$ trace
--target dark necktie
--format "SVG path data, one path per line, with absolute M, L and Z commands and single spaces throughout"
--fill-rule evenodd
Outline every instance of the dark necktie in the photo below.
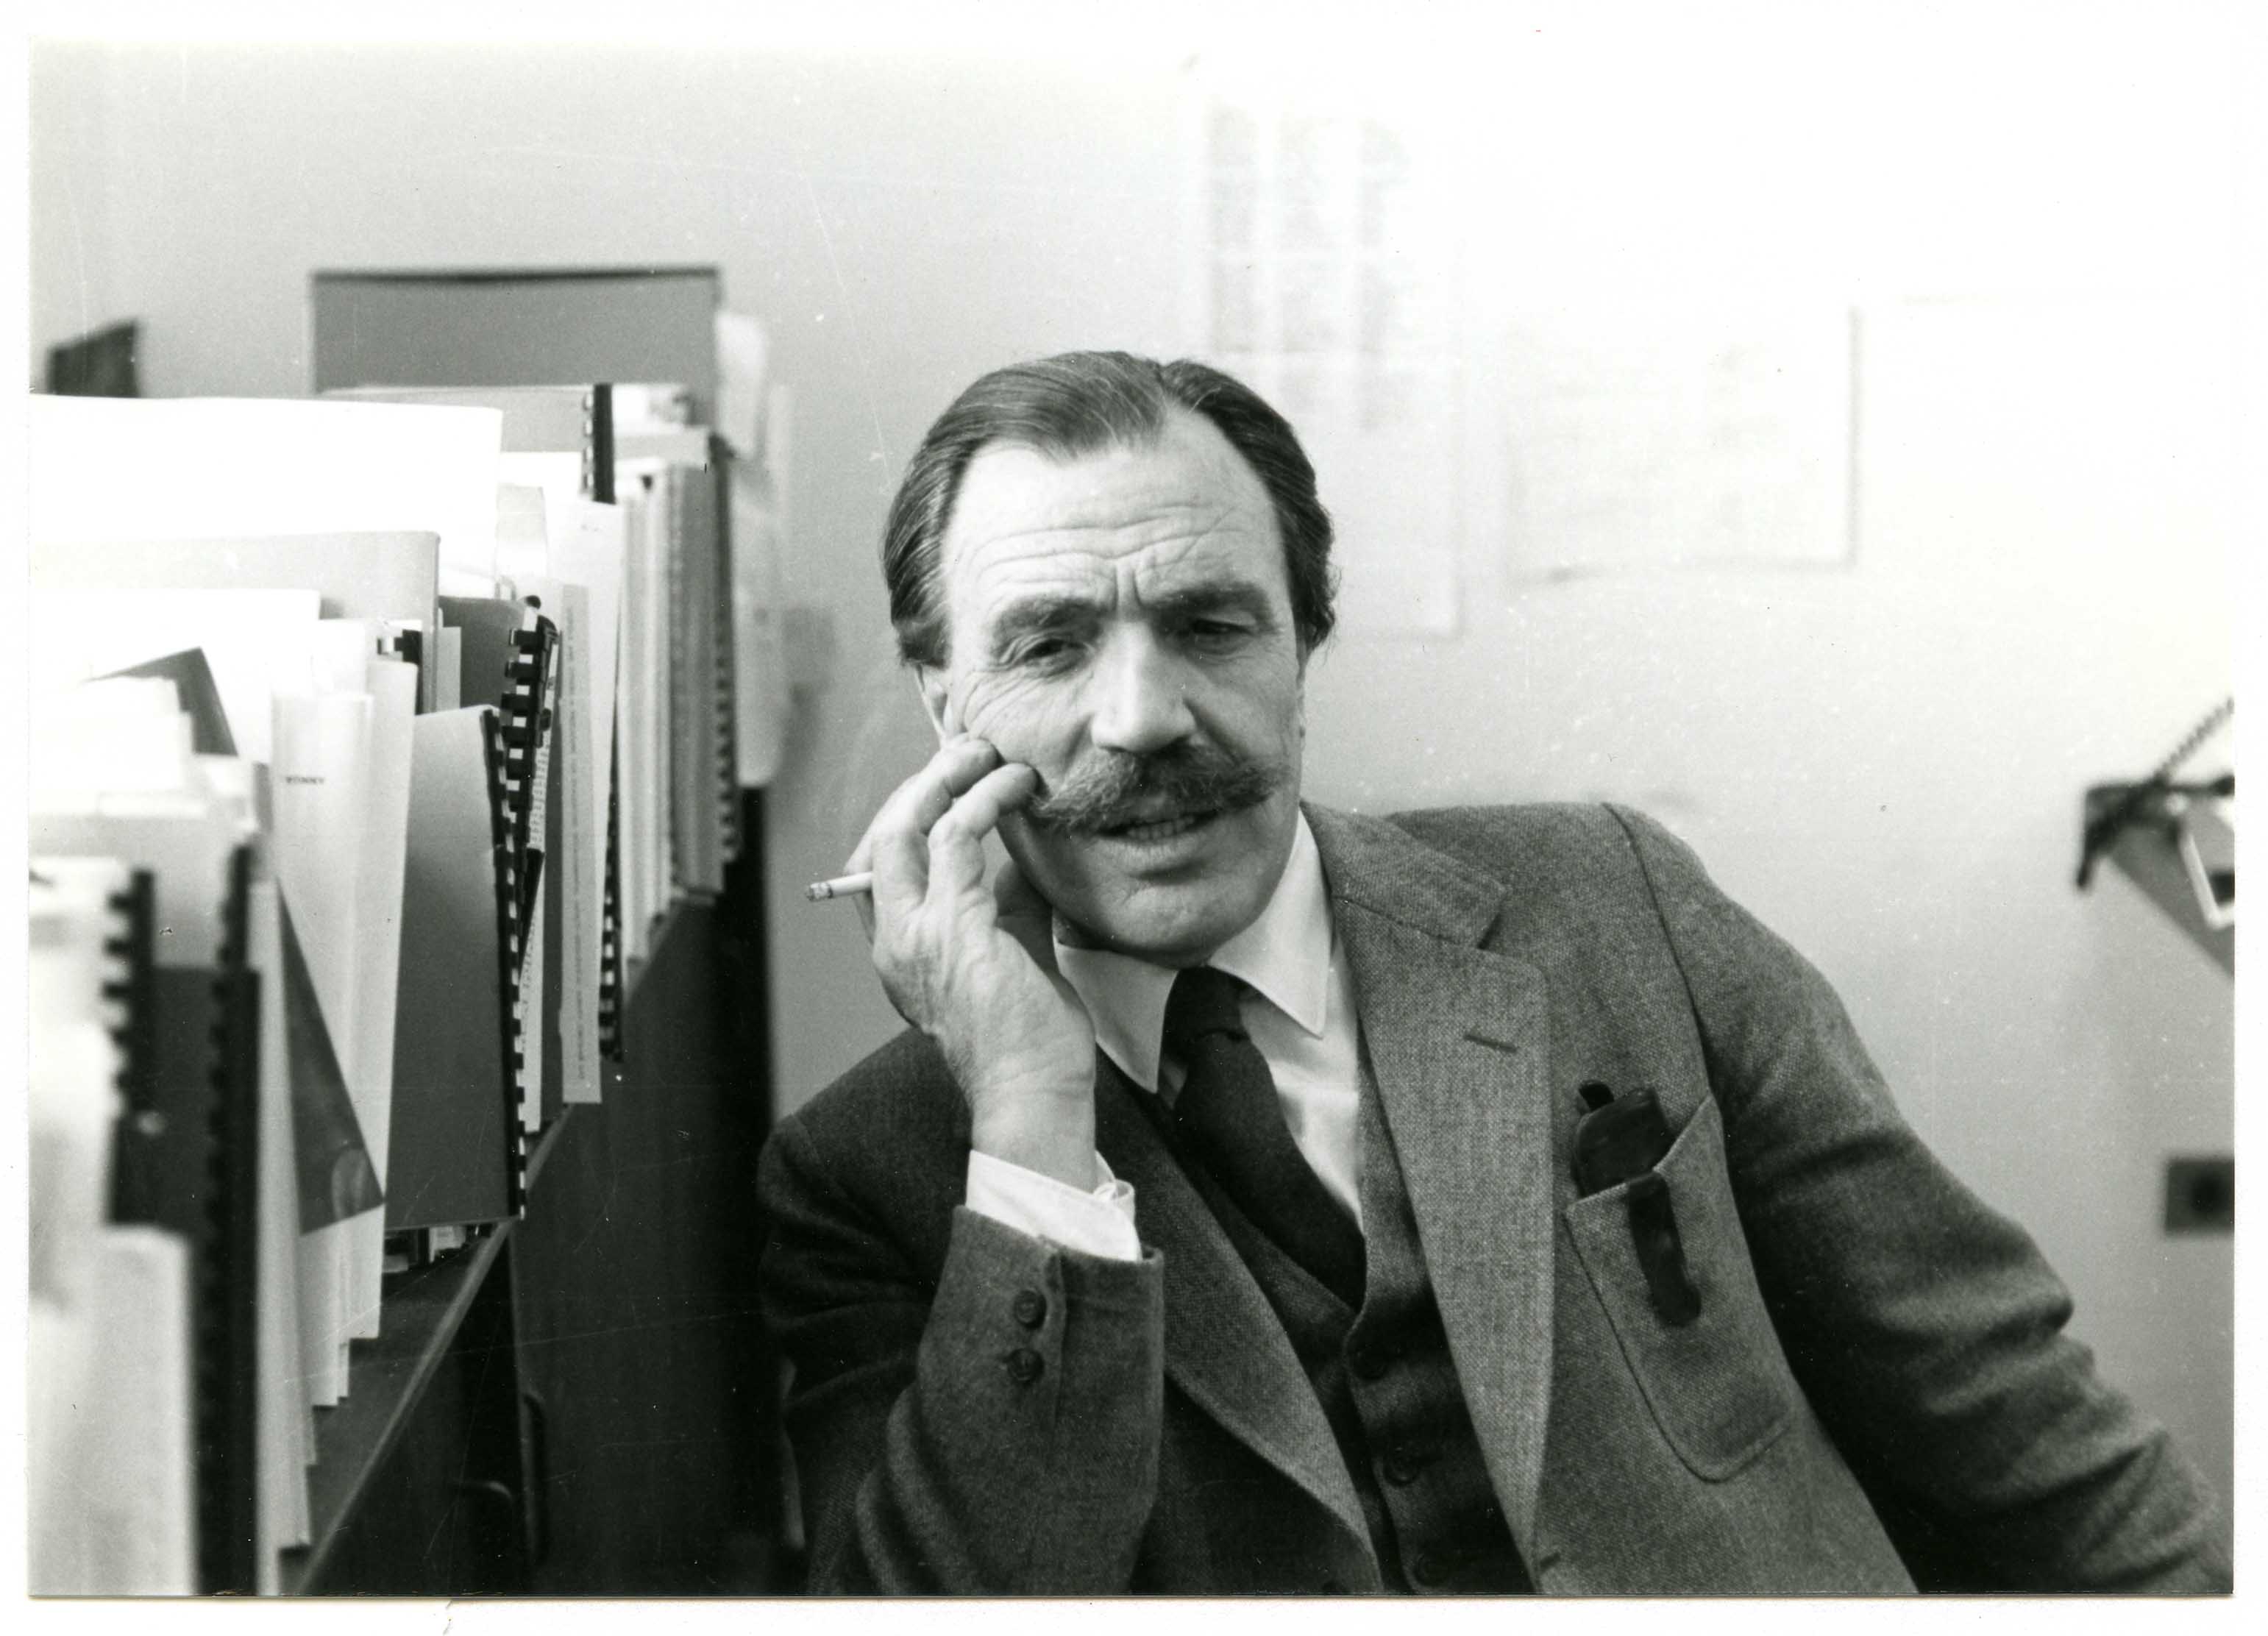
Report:
M 1248 1220 L 1352 1307 L 1362 1303 L 1364 1243 L 1357 1224 L 1310 1168 L 1290 1134 L 1266 1058 L 1244 1030 L 1240 1004 L 1246 984 L 1226 973 L 1203 966 L 1184 970 L 1176 978 L 1167 1003 L 1163 1035 L 1165 1049 L 1182 1060 L 1187 1074 L 1173 1105 L 1174 1127 L 1187 1146 Z

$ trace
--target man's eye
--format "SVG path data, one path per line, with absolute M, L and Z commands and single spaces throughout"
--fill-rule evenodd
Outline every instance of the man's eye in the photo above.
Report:
M 1188 628 L 1189 635 L 1201 644 L 1216 646 L 1227 645 L 1250 635 L 1249 627 L 1226 621 L 1200 619 L 1190 622 Z
M 1070 642 L 1057 638 L 1043 638 L 1021 645 L 1013 651 L 1011 656 L 1012 663 L 1019 666 L 1047 666 L 1060 662 L 1070 655 L 1072 650 Z

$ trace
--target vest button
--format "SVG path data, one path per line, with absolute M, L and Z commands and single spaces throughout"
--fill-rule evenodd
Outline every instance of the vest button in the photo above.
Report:
M 1447 1578 L 1454 1567 L 1454 1561 L 1445 1554 L 1427 1550 L 1419 1555 L 1412 1568 L 1413 1576 L 1421 1584 L 1438 1585 Z
M 1045 1297 L 1037 1291 L 1027 1289 L 1020 1292 L 1014 1296 L 1012 1304 L 1012 1315 L 1019 1324 L 1028 1330 L 1037 1330 L 1044 1323 L 1048 1308 Z
M 1040 1378 L 1044 1367 L 1043 1360 L 1038 1352 L 1029 1348 L 1019 1348 L 1008 1354 L 1005 1361 L 1006 1369 L 1012 1380 L 1020 1385 L 1029 1385 Z
M 1390 1360 L 1382 1351 L 1373 1346 L 1356 1348 L 1348 1360 L 1353 1371 L 1362 1380 L 1374 1382 L 1383 1377 L 1388 1371 Z
M 1319 1594 L 1335 1595 L 1346 1594 L 1347 1588 L 1342 1581 L 1335 1576 L 1329 1576 L 1323 1580 L 1318 1588 Z
M 1383 1466 L 1383 1475 L 1389 1485 L 1399 1487 L 1407 1485 L 1417 1479 L 1431 1463 L 1431 1456 L 1422 1451 L 1408 1448 L 1400 1448 L 1389 1455 Z

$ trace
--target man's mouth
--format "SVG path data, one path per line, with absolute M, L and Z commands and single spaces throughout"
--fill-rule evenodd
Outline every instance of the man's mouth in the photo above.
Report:
M 1172 838 L 1209 822 L 1218 814 L 1212 811 L 1169 814 L 1163 817 L 1116 825 L 1106 826 L 1099 832 L 1110 838 L 1141 843 L 1152 843 Z

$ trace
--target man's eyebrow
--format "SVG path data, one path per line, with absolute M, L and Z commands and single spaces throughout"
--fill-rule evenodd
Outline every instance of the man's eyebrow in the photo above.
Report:
M 1058 630 L 1097 619 L 1101 611 L 1099 604 L 1088 599 L 1067 594 L 1052 593 L 1022 598 L 1007 605 L 994 616 L 989 636 L 989 647 L 995 658 L 1003 654 L 1014 641 L 1031 634 Z
M 1151 611 L 1170 620 L 1185 619 L 1207 614 L 1231 611 L 1245 614 L 1263 629 L 1272 629 L 1275 623 L 1274 607 L 1267 589 L 1255 581 L 1241 578 L 1220 578 L 1161 593 L 1147 601 Z

